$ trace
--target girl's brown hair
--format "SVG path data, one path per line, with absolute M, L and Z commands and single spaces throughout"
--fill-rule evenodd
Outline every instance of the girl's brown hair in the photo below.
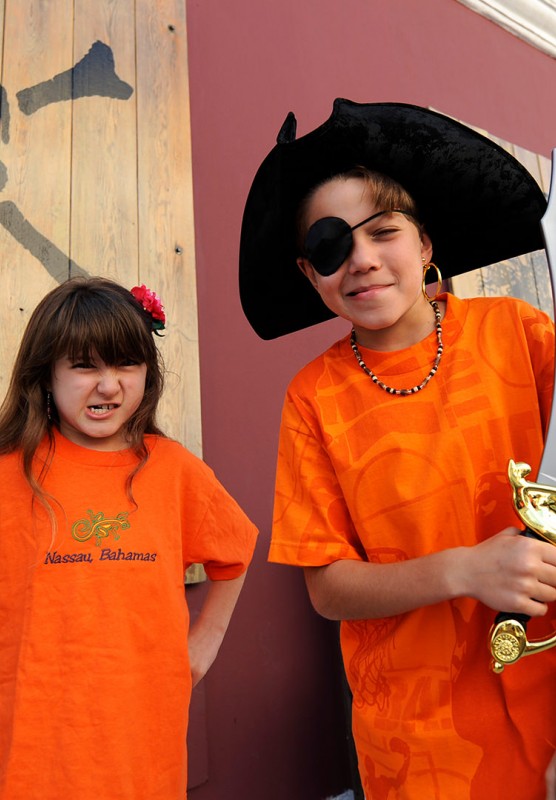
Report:
M 87 279 L 76 278 L 66 281 L 46 295 L 32 313 L 21 342 L 5 399 L 0 407 L 0 455 L 21 450 L 24 473 L 36 497 L 47 506 L 41 486 L 44 470 L 37 476 L 32 467 L 37 448 L 46 435 L 50 439 L 49 457 L 53 454 L 54 439 L 47 415 L 47 393 L 54 364 L 59 358 L 90 361 L 94 352 L 110 367 L 128 359 L 147 364 L 145 391 L 141 404 L 126 424 L 127 440 L 140 461 L 128 478 L 128 491 L 131 496 L 131 484 L 134 476 L 149 459 L 143 436 L 149 433 L 163 435 L 156 423 L 156 409 L 163 390 L 164 371 L 161 357 L 153 340 L 150 316 L 127 289 L 106 278 L 94 277 Z

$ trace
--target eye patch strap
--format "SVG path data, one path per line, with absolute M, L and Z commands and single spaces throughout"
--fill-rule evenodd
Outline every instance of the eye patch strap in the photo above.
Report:
M 396 209 L 385 210 L 374 214 L 369 217 L 361 222 L 351 227 L 351 231 L 352 231 L 372 220 L 382 215 L 396 212 L 397 213 L 401 213 L 408 217 L 414 219 L 413 215 L 401 209 L 394 208 Z

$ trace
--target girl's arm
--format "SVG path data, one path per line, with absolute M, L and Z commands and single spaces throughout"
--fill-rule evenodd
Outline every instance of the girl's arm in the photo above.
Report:
M 420 607 L 463 596 L 475 598 L 496 611 L 510 611 L 540 617 L 547 612 L 547 604 L 556 600 L 556 548 L 548 543 L 520 536 L 516 528 L 508 528 L 475 546 L 449 549 L 415 559 L 387 564 L 381 564 L 352 560 L 339 560 L 325 566 L 305 568 L 305 577 L 311 601 L 316 611 L 328 619 L 338 620 L 382 618 L 404 613 Z
M 206 598 L 203 603 L 199 616 L 191 626 L 188 639 L 188 647 L 191 672 L 194 687 L 203 678 L 214 661 L 217 655 L 227 629 L 244 581 L 246 572 L 238 577 L 230 580 L 223 580 L 211 581 Z

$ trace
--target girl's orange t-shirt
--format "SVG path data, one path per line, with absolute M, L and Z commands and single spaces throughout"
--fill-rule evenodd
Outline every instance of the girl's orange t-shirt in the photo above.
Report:
M 376 386 L 357 364 L 347 336 L 303 369 L 291 382 L 283 408 L 270 561 L 303 566 L 322 566 L 343 558 L 385 563 L 410 559 L 455 546 L 472 546 L 508 526 L 521 525 L 513 509 L 507 471 L 509 458 L 531 464 L 533 477 L 538 470 L 552 395 L 555 332 L 549 317 L 520 301 L 507 298 L 458 299 L 448 294 L 443 330 L 444 351 L 438 372 L 424 390 L 410 396 L 391 396 Z M 386 619 L 342 622 L 341 631 L 343 658 L 353 697 L 353 728 L 363 786 L 368 800 L 478 800 L 511 796 L 512 800 L 544 800 L 544 771 L 556 744 L 556 649 L 521 660 L 498 676 L 489 671 L 489 630 L 495 613 L 472 598 L 459 598 Z M 402 352 L 377 352 L 361 348 L 363 359 L 387 385 L 404 388 L 420 384 L 437 354 L 434 335 Z M 547 617 L 529 624 L 530 639 L 554 630 L 556 610 L 551 608 Z
M 186 736 L 191 685 L 187 641 L 189 619 L 184 586 L 184 570 L 192 563 L 203 563 L 211 580 L 232 579 L 246 571 L 256 539 L 256 529 L 206 465 L 175 441 L 148 435 L 149 461 L 133 480 L 133 503 L 126 492 L 126 478 L 138 462 L 131 451 L 99 452 L 76 446 L 56 433 L 54 456 L 43 483 L 56 516 L 57 529 L 54 533 L 43 507 L 35 501 L 21 471 L 18 453 L 0 458 L 0 799 L 10 800 L 183 800 L 187 792 Z

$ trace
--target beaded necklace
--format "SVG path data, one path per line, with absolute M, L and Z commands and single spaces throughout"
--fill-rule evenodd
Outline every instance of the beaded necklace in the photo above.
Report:
M 350 340 L 351 347 L 359 365 L 363 371 L 367 374 L 376 385 L 388 393 L 394 395 L 405 396 L 414 394 L 422 390 L 428 383 L 436 373 L 442 356 L 443 350 L 441 318 L 440 310 L 437 302 L 431 301 L 430 303 L 434 311 L 435 317 L 435 325 L 438 345 L 436 357 L 432 369 L 420 385 L 407 389 L 395 389 L 382 382 L 365 363 L 358 348 L 356 338 L 355 329 L 352 329 Z

